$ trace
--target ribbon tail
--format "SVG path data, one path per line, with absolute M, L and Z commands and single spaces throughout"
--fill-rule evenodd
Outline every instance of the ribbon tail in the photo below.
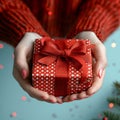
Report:
M 39 59 L 38 62 L 45 65 L 48 65 L 54 62 L 54 60 L 55 62 L 57 58 L 54 56 L 46 56 L 44 57 Z
M 65 96 L 67 95 L 67 86 L 69 78 L 68 75 L 68 63 L 67 65 L 66 61 L 64 61 L 59 58 L 58 58 L 56 63 L 56 67 L 55 70 L 56 68 L 55 72 L 56 70 L 55 75 L 56 76 L 55 83 L 55 96 L 62 96 L 60 95 Z

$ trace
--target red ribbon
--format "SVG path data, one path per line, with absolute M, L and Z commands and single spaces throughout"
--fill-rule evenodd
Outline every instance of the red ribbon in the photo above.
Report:
M 80 82 L 83 82 L 85 79 L 87 75 L 87 68 L 86 61 L 83 56 L 85 56 L 86 52 L 86 48 L 85 41 L 76 42 L 76 40 L 73 45 L 68 48 L 66 40 L 53 40 L 49 38 L 42 38 L 41 41 L 41 49 L 40 54 L 41 54 L 45 55 L 37 61 L 40 63 L 46 65 L 48 65 L 56 61 L 56 91 L 59 91 L 57 92 L 56 93 L 56 97 L 58 93 L 59 94 L 65 95 L 67 94 L 67 90 L 66 88 L 69 76 L 68 71 L 69 66 L 69 62 L 71 62 L 78 71 L 81 67 L 83 72 L 82 75 L 82 79 L 81 77 Z M 64 92 L 60 93 L 60 90 L 62 86 L 63 91 Z M 66 83 L 65 81 L 66 79 Z

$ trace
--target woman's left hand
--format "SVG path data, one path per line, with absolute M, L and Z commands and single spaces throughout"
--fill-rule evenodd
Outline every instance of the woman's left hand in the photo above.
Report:
M 78 100 L 90 97 L 92 95 L 98 91 L 101 87 L 103 83 L 103 79 L 105 75 L 105 69 L 107 65 L 106 50 L 105 46 L 104 45 L 99 39 L 94 32 L 89 31 L 85 31 L 80 33 L 74 38 L 83 39 L 89 39 L 93 45 L 94 43 L 95 45 L 96 46 L 92 48 L 93 62 L 93 83 L 91 87 L 86 91 L 81 92 L 81 93 L 69 95 L 63 98 L 63 102 L 69 102 L 74 100 Z

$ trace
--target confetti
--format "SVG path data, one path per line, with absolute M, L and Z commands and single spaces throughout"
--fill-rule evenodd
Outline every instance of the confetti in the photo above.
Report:
M 4 67 L 1 63 L 0 65 L 0 69 L 3 69 Z
M 3 48 L 5 46 L 2 44 L 0 44 L 0 48 Z
M 108 105 L 111 110 L 114 106 L 114 103 L 109 103 L 109 105 Z
M 48 15 L 51 16 L 53 14 L 52 11 L 48 11 Z
M 14 52 L 12 55 L 12 59 L 14 59 Z
M 98 118 L 102 118 L 103 116 L 100 114 L 98 114 Z
M 27 100 L 26 96 L 22 96 L 21 99 L 22 101 L 26 101 Z
M 112 63 L 113 66 L 116 66 L 116 63 Z
M 75 108 L 78 109 L 80 107 L 77 105 L 75 105 Z
M 57 116 L 54 112 L 52 115 L 53 118 L 57 118 Z
M 108 118 L 106 117 L 104 117 L 103 120 L 108 120 Z
M 16 117 L 17 115 L 17 113 L 16 112 L 12 112 L 11 115 L 11 117 Z
M 74 110 L 71 108 L 70 107 L 69 112 L 72 112 Z
M 113 48 L 115 48 L 117 44 L 114 42 L 111 44 L 112 49 Z

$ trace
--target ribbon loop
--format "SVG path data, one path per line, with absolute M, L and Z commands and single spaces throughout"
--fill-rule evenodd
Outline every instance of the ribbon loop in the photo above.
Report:
M 82 66 L 85 74 L 86 75 L 87 73 L 86 64 L 85 60 L 80 56 L 84 56 L 86 52 L 86 47 L 85 42 L 75 42 L 70 48 L 66 48 L 62 49 L 62 43 L 61 45 L 59 41 L 59 44 L 56 44 L 58 43 L 54 40 L 50 39 L 44 39 L 42 40 L 41 38 L 41 44 L 42 48 L 41 49 L 41 53 L 39 54 L 43 54 L 47 56 L 44 57 L 39 59 L 38 61 L 39 63 L 48 65 L 56 61 L 56 70 L 59 70 L 59 67 L 61 67 L 57 61 L 61 61 L 59 60 L 63 61 L 62 57 L 63 58 L 65 59 L 64 64 L 65 64 L 67 65 L 63 65 L 68 67 L 69 66 L 68 63 L 70 62 L 74 65 L 77 70 L 79 70 Z M 64 40 L 62 41 L 61 42 L 66 42 Z M 67 43 L 63 43 L 65 44 Z

